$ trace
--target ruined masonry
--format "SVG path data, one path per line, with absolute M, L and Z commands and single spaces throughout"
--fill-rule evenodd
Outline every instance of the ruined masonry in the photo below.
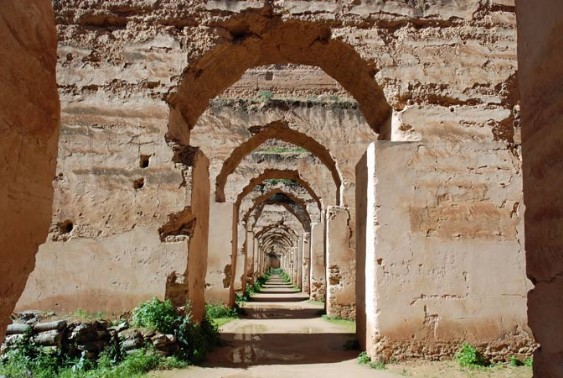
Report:
M 282 268 L 308 298 L 324 302 L 327 315 L 355 319 L 361 347 L 377 360 L 400 360 L 420 357 L 436 359 L 452 356 L 464 340 L 483 349 L 495 360 L 532 353 L 537 345 L 527 322 L 527 292 L 539 283 L 530 298 L 530 321 L 540 344 L 546 317 L 540 309 L 555 293 L 559 268 L 549 262 L 563 234 L 556 224 L 545 236 L 538 227 L 559 213 L 542 211 L 546 198 L 561 196 L 541 186 L 543 176 L 560 181 L 543 161 L 557 155 L 557 138 L 543 151 L 543 138 L 526 146 L 526 120 L 537 127 L 551 116 L 534 113 L 542 102 L 536 95 L 524 99 L 524 93 L 544 93 L 555 79 L 535 82 L 518 70 L 516 12 L 514 0 L 405 1 L 187 1 L 184 5 L 172 0 L 91 1 L 70 0 L 51 2 L 20 0 L 1 3 L 0 34 L 5 37 L 20 23 L 42 37 L 21 34 L 0 56 L 24 67 L 26 76 L 39 78 L 21 89 L 22 75 L 1 65 L 0 79 L 10 85 L 0 91 L 0 118 L 26 127 L 12 131 L 7 121 L 2 153 L 22 145 L 19 160 L 3 155 L 3 161 L 13 163 L 0 177 L 16 177 L 7 188 L 2 229 L 23 242 L 17 246 L 3 237 L 0 246 L 10 264 L 0 266 L 0 313 L 4 321 L 12 310 L 52 310 L 63 313 L 81 309 L 119 314 L 154 296 L 183 305 L 189 300 L 194 318 L 202 319 L 205 302 L 231 304 L 269 268 Z M 536 354 L 544 376 L 556 376 L 541 355 L 558 356 L 557 347 L 548 341 Z M 534 54 L 519 58 L 527 76 L 535 74 Z M 542 19 L 537 10 L 522 5 L 523 23 Z M 517 38 L 527 41 L 535 28 L 524 26 Z M 18 103 L 30 103 L 26 112 L 13 112 Z M 561 57 L 553 55 L 552 66 L 561 67 Z M 541 135 L 530 126 L 529 137 Z M 548 107 L 555 120 L 561 113 Z M 528 281 L 525 248 L 528 252 Z

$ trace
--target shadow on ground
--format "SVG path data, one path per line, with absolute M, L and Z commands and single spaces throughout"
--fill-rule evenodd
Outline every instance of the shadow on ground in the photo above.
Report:
M 338 333 L 309 333 L 301 334 L 240 332 L 242 333 L 224 333 L 220 336 L 224 344 L 209 355 L 205 367 L 246 367 L 258 365 L 291 364 L 310 364 L 338 362 L 353 359 L 358 355 L 358 350 L 346 350 L 345 346 L 354 344 L 356 334 Z

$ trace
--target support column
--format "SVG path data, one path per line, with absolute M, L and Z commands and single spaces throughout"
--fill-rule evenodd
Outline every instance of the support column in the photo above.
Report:
M 311 289 L 311 299 L 318 301 L 325 301 L 326 289 L 326 273 L 325 250 L 325 216 L 326 212 L 323 210 L 321 217 L 321 223 L 312 225 L 311 230 L 311 239 L 310 243 L 311 249 L 311 281 L 310 285 Z
M 246 257 L 247 261 L 246 274 L 245 278 L 248 285 L 253 285 L 255 281 L 255 271 L 256 267 L 255 260 L 255 254 L 254 233 L 251 231 L 246 231 Z
M 302 289 L 303 285 L 303 258 L 302 256 L 303 254 L 304 236 L 305 235 L 301 234 L 298 239 L 296 254 L 295 262 L 296 266 L 296 280 L 295 284 L 296 284 L 298 288 Z
M 302 278 L 303 286 L 302 291 L 310 296 L 310 265 L 311 257 L 310 236 L 311 236 L 309 232 L 304 233 L 303 241 L 302 256 L 303 254 L 302 263 L 302 272 L 303 280 Z
M 191 209 L 196 218 L 195 228 L 188 244 L 187 273 L 187 300 L 191 307 L 191 313 L 194 321 L 198 322 L 204 319 L 205 311 L 205 294 L 208 253 L 210 202 L 209 161 L 207 157 L 199 150 L 194 159 L 192 178 Z
M 355 271 L 356 267 L 355 258 L 355 251 L 350 246 L 351 231 L 349 227 L 350 216 L 348 210 L 342 207 L 329 207 L 326 214 L 327 234 L 327 269 L 326 274 L 328 281 L 327 299 L 326 308 L 328 316 L 350 319 L 355 319 Z
M 235 291 L 240 291 L 244 292 L 246 289 L 246 282 L 245 278 L 246 274 L 246 249 L 244 244 L 244 240 L 246 235 L 246 231 L 244 225 L 238 223 L 233 227 L 236 227 L 237 237 L 237 249 L 236 247 L 237 258 L 235 267 L 234 288 Z
M 563 29 L 563 2 L 548 0 L 528 1 L 516 0 L 518 36 L 518 58 L 522 122 L 524 202 L 526 206 L 525 223 L 526 267 L 528 277 L 536 284 L 528 294 L 528 322 L 540 347 L 534 354 L 534 377 L 550 378 L 563 376 L 563 277 L 563 174 L 563 111 L 563 57 L 561 36 Z
M 231 257 L 232 245 L 232 233 L 228 231 L 232 229 L 233 215 L 233 204 L 229 203 L 217 203 L 212 201 L 210 208 L 210 225 L 212 225 L 214 231 L 209 239 L 208 248 L 208 255 L 205 299 L 207 303 L 215 303 L 228 304 L 232 271 L 232 261 Z
M 377 332 L 376 310 L 377 306 L 376 283 L 375 230 L 375 160 L 374 145 L 370 144 L 366 153 L 356 166 L 356 226 L 357 230 L 356 247 L 357 252 L 356 271 L 356 332 L 361 350 L 365 350 L 371 356 L 375 356 L 375 343 Z

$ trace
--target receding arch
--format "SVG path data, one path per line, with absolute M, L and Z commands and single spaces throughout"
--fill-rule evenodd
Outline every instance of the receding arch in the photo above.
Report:
M 294 237 L 296 237 L 299 235 L 292 228 L 282 223 L 275 223 L 264 227 L 259 231 L 255 233 L 255 237 L 259 240 L 261 236 L 265 234 L 267 232 L 273 229 L 284 230 L 282 231 L 286 232 Z
M 269 204 L 267 199 L 261 204 L 266 205 L 282 206 L 300 222 L 304 231 L 309 233 L 311 229 L 311 220 L 309 215 L 305 207 L 300 204 L 296 203 L 292 203 L 270 202 Z M 261 215 L 263 208 L 261 205 L 258 206 L 260 214 L 257 218 L 253 226 L 253 228 L 256 224 L 258 219 Z
M 290 19 L 284 21 L 281 15 L 274 15 L 270 7 L 247 11 L 229 18 L 221 25 L 230 38 L 199 57 L 194 58 L 182 75 L 178 89 L 166 98 L 171 110 L 168 137 L 183 144 L 189 144 L 189 132 L 195 125 L 199 117 L 208 106 L 209 101 L 240 79 L 246 69 L 273 64 L 287 64 L 292 63 L 319 67 L 327 74 L 333 78 L 356 99 L 367 122 L 374 131 L 379 133 L 382 125 L 388 120 L 391 109 L 374 77 L 377 70 L 374 63 L 363 60 L 353 47 L 338 39 L 332 39 L 330 26 L 313 22 Z
M 242 160 L 264 142 L 271 139 L 276 139 L 296 145 L 305 149 L 318 158 L 330 171 L 336 187 L 336 204 L 340 207 L 342 200 L 341 196 L 342 188 L 342 178 L 337 166 L 336 162 L 327 149 L 313 138 L 296 130 L 291 129 L 286 121 L 278 120 L 261 127 L 259 132 L 233 150 L 228 159 L 224 162 L 220 172 L 216 179 L 216 202 L 225 202 L 225 188 L 229 175 L 233 173 Z
M 290 170 L 271 169 L 267 169 L 261 174 L 251 179 L 239 194 L 235 203 L 236 208 L 239 209 L 242 199 L 258 185 L 264 181 L 270 179 L 276 179 L 293 180 L 303 187 L 310 195 L 320 208 L 322 208 L 321 201 L 309 184 L 299 176 L 298 171 Z
M 299 197 L 287 191 L 282 188 L 275 188 L 254 199 L 253 204 L 243 217 L 243 222 L 247 223 L 250 216 L 253 211 L 260 205 L 269 201 L 271 197 L 277 194 L 282 194 L 287 197 L 296 204 L 302 207 L 307 214 L 309 215 L 306 209 L 306 201 Z M 310 215 L 308 219 L 309 225 L 311 222 Z

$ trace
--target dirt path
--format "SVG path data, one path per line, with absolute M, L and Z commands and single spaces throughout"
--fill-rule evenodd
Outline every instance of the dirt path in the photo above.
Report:
M 280 319 L 240 319 L 227 324 L 223 327 L 221 335 L 225 345 L 213 351 L 204 367 L 192 367 L 188 369 L 166 372 L 158 372 L 154 377 L 267 377 L 275 378 L 316 377 L 333 378 L 354 377 L 358 378 L 369 377 L 397 377 L 398 375 L 383 371 L 374 370 L 356 363 L 357 352 L 343 349 L 344 344 L 355 336 L 346 327 L 332 324 L 318 317 L 307 319 L 298 318 Z
M 491 369 L 469 370 L 461 370 L 454 361 L 436 362 L 419 361 L 389 365 L 383 370 L 372 369 L 355 361 L 359 351 L 345 348 L 345 346 L 355 340 L 355 330 L 348 325 L 330 322 L 320 317 L 324 305 L 307 301 L 307 296 L 296 292 L 292 287 L 276 280 L 264 286 L 263 292 L 255 295 L 252 302 L 245 303 L 243 307 L 246 314 L 244 318 L 233 321 L 223 326 L 220 331 L 223 345 L 212 352 L 209 356 L 205 366 L 178 370 L 152 373 L 151 377 L 170 378 L 192 377 L 203 378 L 318 378 L 357 378 L 416 377 L 461 378 L 501 377 L 522 378 L 531 376 L 531 368 L 496 367 Z
M 344 325 L 334 324 L 319 317 L 323 310 L 322 304 L 307 302 L 307 296 L 296 291 L 290 284 L 285 284 L 281 279 L 273 277 L 251 301 L 244 304 L 245 317 L 228 323 L 221 328 L 221 338 L 224 345 L 214 350 L 203 367 L 191 367 L 187 369 L 155 373 L 153 377 L 204 377 L 244 377 L 293 378 L 302 377 L 313 378 L 317 377 L 330 378 L 397 377 L 398 375 L 383 371 L 374 370 L 357 364 L 356 359 L 359 351 L 345 349 L 345 345 L 354 341 L 355 337 L 354 330 Z

